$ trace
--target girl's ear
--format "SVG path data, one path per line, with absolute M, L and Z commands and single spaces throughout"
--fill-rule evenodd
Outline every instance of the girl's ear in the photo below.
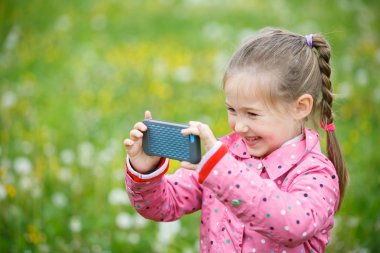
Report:
M 295 103 L 295 109 L 294 113 L 295 113 L 294 117 L 298 120 L 300 120 L 306 118 L 311 113 L 313 106 L 313 99 L 311 95 L 309 94 L 304 94 L 300 96 Z

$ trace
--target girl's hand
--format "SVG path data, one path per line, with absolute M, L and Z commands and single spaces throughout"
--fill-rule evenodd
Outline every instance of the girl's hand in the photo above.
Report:
M 156 156 L 149 156 L 144 153 L 142 145 L 142 139 L 144 133 L 147 129 L 146 125 L 139 121 L 130 132 L 130 138 L 125 139 L 124 142 L 125 147 L 129 156 L 130 161 L 134 169 L 142 174 L 147 173 L 154 169 L 158 164 L 161 158 Z M 150 111 L 145 111 L 145 119 L 151 119 L 152 117 Z
M 190 121 L 189 124 L 189 128 L 181 130 L 182 134 L 187 135 L 193 134 L 194 135 L 198 135 L 200 138 L 205 148 L 206 152 L 210 150 L 214 145 L 217 141 L 212 131 L 208 125 L 197 121 Z M 187 169 L 196 170 L 197 166 L 196 164 L 192 164 L 188 162 L 181 162 L 181 166 Z

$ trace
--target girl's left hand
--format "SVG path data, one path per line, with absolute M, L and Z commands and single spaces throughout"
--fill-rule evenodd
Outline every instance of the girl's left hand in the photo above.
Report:
M 217 141 L 212 131 L 208 125 L 197 121 L 190 121 L 189 124 L 189 128 L 181 130 L 182 134 L 186 135 L 190 135 L 191 134 L 199 136 L 205 148 L 205 151 L 208 152 L 214 145 Z M 189 163 L 190 162 L 181 162 L 181 166 L 187 169 L 196 170 L 197 166 L 197 165 Z

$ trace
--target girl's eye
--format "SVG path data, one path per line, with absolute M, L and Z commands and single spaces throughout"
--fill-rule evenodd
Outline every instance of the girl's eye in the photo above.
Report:
M 226 109 L 230 112 L 235 112 L 235 110 L 233 108 L 229 107 Z
M 252 117 L 255 117 L 259 115 L 257 114 L 252 112 L 248 112 L 248 115 Z

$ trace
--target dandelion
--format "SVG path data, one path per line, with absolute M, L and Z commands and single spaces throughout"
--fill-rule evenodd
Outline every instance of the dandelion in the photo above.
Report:
M 16 104 L 17 100 L 16 96 L 13 92 L 9 91 L 7 91 L 2 94 L 1 104 L 3 108 L 10 108 L 14 106 Z
M 30 160 L 28 158 L 24 157 L 18 157 L 20 158 L 16 158 L 14 162 L 14 168 L 16 172 L 20 175 L 27 175 L 31 172 L 32 168 L 32 164 Z
M 136 233 L 129 233 L 127 237 L 128 242 L 131 244 L 135 245 L 139 243 L 140 241 L 140 235 Z
M 159 223 L 159 229 L 157 241 L 165 245 L 168 245 L 173 238 L 174 237 L 180 232 L 181 228 L 181 224 L 179 220 L 171 222 L 163 222 Z
M 68 201 L 66 196 L 62 193 L 54 193 L 52 197 L 52 201 L 55 206 L 59 208 L 62 208 L 66 206 Z
M 4 47 L 9 50 L 15 48 L 17 45 L 19 41 L 21 34 L 21 29 L 19 25 L 14 25 L 7 36 L 5 40 Z
M 39 186 L 35 186 L 35 188 L 34 186 L 31 192 L 31 196 L 35 199 L 40 198 L 42 194 L 42 191 L 40 187 Z
M 112 205 L 128 205 L 130 204 L 128 196 L 125 191 L 125 190 L 118 188 L 116 188 L 111 191 L 108 196 L 108 202 Z
M 26 237 L 28 241 L 34 244 L 38 244 L 45 243 L 46 241 L 46 237 L 43 233 L 39 232 L 37 228 L 33 225 L 31 224 L 29 225 L 28 225 Z
M 136 214 L 134 217 L 134 227 L 137 228 L 142 228 L 146 227 L 147 223 L 148 223 L 147 219 L 146 219 L 137 213 Z
M 356 81 L 359 85 L 364 86 L 368 84 L 368 74 L 366 70 L 364 69 L 360 69 L 358 70 L 357 70 L 355 78 L 356 78 Z
M 80 232 L 82 228 L 81 222 L 78 217 L 73 217 L 70 219 L 69 226 L 70 230 L 73 232 Z
M 10 184 L 8 184 L 7 186 L 6 184 L 6 189 L 7 193 L 10 198 L 14 198 L 16 195 L 16 190 L 14 186 Z
M 67 168 L 61 168 L 58 172 L 58 176 L 59 180 L 63 182 L 67 182 L 71 180 L 72 176 L 71 171 Z
M 174 79 L 178 81 L 179 82 L 184 82 L 182 83 L 189 82 L 192 80 L 193 80 L 194 74 L 194 72 L 192 68 L 188 66 L 183 66 L 176 68 L 174 74 Z
M 79 145 L 79 150 L 78 161 L 81 166 L 86 167 L 90 167 L 93 165 L 94 149 L 93 144 L 89 142 L 84 142 Z
M 66 149 L 62 151 L 60 155 L 61 161 L 65 164 L 72 164 L 74 162 L 75 156 L 73 151 L 69 149 Z
M 20 181 L 20 185 L 23 190 L 27 190 L 32 188 L 33 184 L 32 178 L 27 176 L 23 176 L 25 177 L 22 177 Z
M 7 191 L 5 187 L 4 186 L 0 184 L 0 200 L 5 199 L 7 195 Z
M 130 214 L 123 212 L 121 213 L 119 213 L 116 217 L 116 225 L 121 229 L 128 229 L 132 227 L 133 225 L 133 218 Z

